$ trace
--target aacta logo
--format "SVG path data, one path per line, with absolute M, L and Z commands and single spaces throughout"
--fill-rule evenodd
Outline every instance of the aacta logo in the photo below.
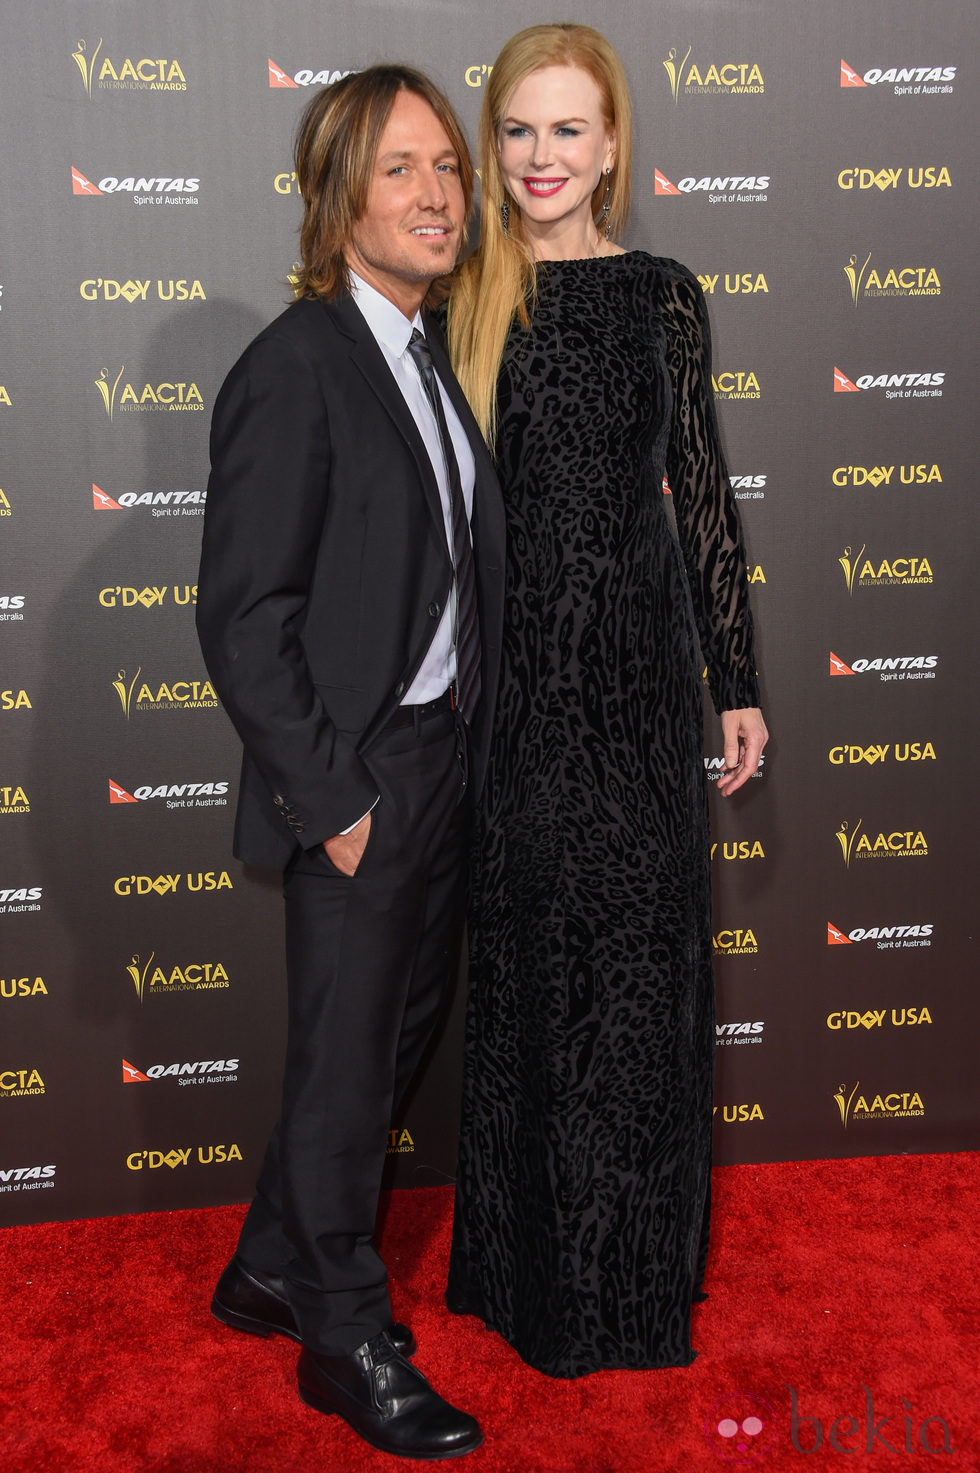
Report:
M 874 940 L 878 950 L 930 947 L 933 928 L 932 923 L 912 925 L 857 927 L 845 933 L 828 921 L 827 926 L 827 945 L 849 945 Z
M 714 176 L 710 174 L 699 177 L 693 175 L 681 177 L 676 185 L 664 174 L 655 168 L 655 195 L 676 195 L 702 192 L 708 195 L 709 203 L 767 202 L 771 178 L 769 174 Z
M 99 277 L 84 280 L 80 283 L 79 292 L 84 301 L 112 302 L 122 300 L 130 304 L 137 302 L 146 302 L 153 279 L 130 279 L 121 283 L 115 279 Z M 173 303 L 207 299 L 200 280 L 180 279 L 156 279 L 154 299 Z
M 0 978 L 0 998 L 9 999 L 39 996 L 48 996 L 48 990 L 41 976 L 36 976 L 32 979 L 29 975 L 17 978 L 13 977 L 8 979 Z
M 871 389 L 884 389 L 886 399 L 941 397 L 946 372 L 883 374 L 863 374 L 853 381 L 836 366 L 834 372 L 834 393 L 848 393 Z
M 56 1165 L 47 1165 L 0 1169 L 0 1192 L 12 1192 L 35 1189 L 55 1188 Z
M 73 196 L 97 197 L 118 194 L 136 195 L 143 203 L 150 197 L 158 197 L 160 201 L 190 203 L 192 195 L 194 204 L 200 188 L 200 177 L 184 176 L 121 176 L 109 175 L 101 177 L 96 185 L 80 170 L 74 166 L 70 166 Z
M 79 40 L 77 49 L 71 54 L 79 70 L 85 93 L 91 100 L 94 86 L 97 90 L 130 91 L 187 92 L 186 78 L 179 62 L 171 59 L 145 57 L 137 59 L 128 58 L 114 62 L 106 56 L 100 58 L 103 42 L 102 37 L 90 52 L 85 40 Z
M 842 660 L 831 651 L 829 657 L 829 675 L 834 676 L 851 676 L 867 673 L 877 673 L 881 681 L 935 679 L 939 655 L 898 656 L 865 658 L 861 657 L 848 663 Z
M 119 876 L 113 883 L 114 894 L 125 897 L 136 895 L 142 897 L 152 894 L 163 896 L 177 894 L 185 880 L 188 892 L 211 892 L 223 889 L 234 889 L 227 871 L 209 872 L 168 875 L 164 874 L 153 878 L 143 875 Z
M 7 913 L 18 913 L 41 910 L 42 886 L 34 887 L 18 887 L 0 888 L 0 914 Z
M 855 859 L 896 859 L 928 856 L 928 843 L 922 830 L 893 831 L 889 833 L 880 830 L 876 836 L 862 831 L 863 819 L 852 825 L 848 820 L 843 820 L 835 835 L 846 867 Z
M 45 1093 L 44 1081 L 36 1069 L 0 1070 L 0 1099 L 27 1096 L 41 1095 Z
M 868 467 L 853 465 L 840 466 L 834 469 L 831 479 L 835 486 L 861 487 L 869 485 L 876 489 L 883 485 L 891 487 L 897 469 L 899 474 L 895 484 L 920 485 L 944 482 L 938 463 L 910 463 L 903 465 L 879 465 Z
M 849 594 L 853 595 L 855 588 L 867 588 L 909 586 L 934 583 L 933 571 L 928 558 L 921 556 L 901 556 L 874 560 L 866 556 L 866 545 L 863 544 L 857 554 L 853 554 L 851 547 L 847 545 L 838 559 Z
M 889 267 L 882 271 L 870 266 L 871 256 L 871 251 L 860 266 L 857 255 L 852 254 L 843 270 L 854 306 L 866 298 L 929 296 L 941 295 L 941 281 L 935 268 L 921 266 Z
M 146 995 L 157 996 L 187 991 L 227 989 L 230 985 L 228 973 L 220 962 L 192 962 L 166 967 L 159 964 L 154 966 L 155 952 L 151 952 L 145 964 L 136 952 L 125 969 L 141 1004 Z
M 151 1065 L 144 1073 L 123 1058 L 122 1063 L 122 1083 L 143 1083 L 165 1078 L 176 1078 L 181 1086 L 203 1082 L 236 1082 L 240 1061 L 236 1058 L 171 1064 L 167 1066 L 160 1064 Z
M 8 407 L 11 407 L 11 400 L 8 391 L 4 385 L 0 384 L 0 405 Z
M 172 1170 L 186 1166 L 191 1163 L 203 1165 L 221 1164 L 244 1160 L 238 1144 L 225 1145 L 218 1144 L 183 1148 L 173 1148 L 166 1152 L 146 1149 L 129 1154 L 126 1158 L 126 1166 L 130 1171 L 153 1170 L 166 1166 Z
M 273 88 L 294 88 L 312 85 L 325 86 L 335 82 L 351 74 L 351 70 L 339 70 L 321 69 L 316 71 L 307 68 L 301 69 L 291 76 L 286 73 L 270 58 L 268 62 L 268 85 Z
M 846 1130 L 849 1123 L 857 1123 L 874 1119 L 884 1120 L 923 1116 L 925 1112 L 920 1094 L 914 1091 L 905 1091 L 874 1095 L 860 1094 L 860 1081 L 848 1092 L 846 1084 L 841 1084 L 833 1097 L 838 1107 L 842 1124 Z
M 139 387 L 127 382 L 120 387 L 125 367 L 124 363 L 113 380 L 109 370 L 103 366 L 94 383 L 101 397 L 105 411 L 111 423 L 118 412 L 203 412 L 204 404 L 200 390 L 194 382 L 182 381 L 163 381 L 154 385 L 148 382 Z
M 890 760 L 898 762 L 936 760 L 936 755 L 933 744 L 928 742 L 858 745 L 836 745 L 828 751 L 828 761 L 835 766 L 866 764 L 870 766 Z
M 176 605 L 191 605 L 196 603 L 197 585 L 185 585 L 171 586 L 146 586 L 141 591 L 131 586 L 115 585 L 99 590 L 98 601 L 103 608 L 133 608 L 140 604 L 147 609 L 164 607 L 169 598 Z
M 134 507 L 149 507 L 153 518 L 181 516 L 202 516 L 207 494 L 205 489 L 146 492 L 125 491 L 115 499 L 95 483 L 91 483 L 93 509 L 97 511 L 128 509 Z
M 218 705 L 215 691 L 209 680 L 192 680 L 181 678 L 158 682 L 141 681 L 142 667 L 138 666 L 131 677 L 125 668 L 119 670 L 111 683 L 118 697 L 124 714 L 128 720 L 134 712 L 200 709 L 214 709 Z
M 731 295 L 741 295 L 759 293 L 769 294 L 769 288 L 764 273 L 758 272 L 726 273 L 722 277 L 721 273 L 699 273 L 698 279 L 703 291 L 707 295 L 714 295 L 718 282 L 723 279 L 725 293 Z
M 689 45 L 684 57 L 678 62 L 678 49 L 672 47 L 663 63 L 669 82 L 673 101 L 677 103 L 680 95 L 718 95 L 763 94 L 765 89 L 764 77 L 759 64 L 754 62 L 689 63 L 693 47 Z
M 895 95 L 908 95 L 952 93 L 957 66 L 926 66 L 871 68 L 862 74 L 858 73 L 842 59 L 840 69 L 840 87 L 870 87 L 881 85 L 892 86 Z
M 6 785 L 0 784 L 0 815 L 7 815 L 26 814 L 30 812 L 30 802 L 23 787 L 19 785 Z
M 759 949 L 754 932 L 750 929 L 726 929 L 718 932 L 713 938 L 713 947 L 715 955 L 731 956 L 751 954 L 756 954 Z
M 712 374 L 712 385 L 715 398 L 723 400 L 758 400 L 762 397 L 757 375 L 752 371 L 740 370 L 738 371 L 726 371 Z
M 877 170 L 859 167 L 848 167 L 840 170 L 837 179 L 838 187 L 844 191 L 864 191 L 875 188 L 882 192 L 906 187 L 913 189 L 952 188 L 952 182 L 948 167 L 944 165 L 931 166 L 909 166 L 905 169 L 884 167 Z
M 903 1008 L 887 1010 L 867 1010 L 863 1013 L 848 1011 L 833 1012 L 828 1015 L 826 1022 L 828 1028 L 832 1031 L 852 1031 L 862 1027 L 868 1031 L 882 1027 L 887 1020 L 892 1027 L 917 1026 L 923 1024 L 932 1024 L 933 1020 L 928 1007 L 912 1007 Z
M 32 709 L 32 704 L 25 689 L 12 689 L 0 690 L 0 712 L 4 712 L 25 709 Z
M 9 518 L 12 514 L 12 510 L 10 502 L 2 488 L 0 488 L 0 518 Z
M 732 841 L 712 842 L 710 856 L 712 860 L 718 858 L 728 861 L 748 860 L 766 857 L 762 842 L 758 840 L 750 841 Z
M 386 1138 L 386 1155 L 408 1154 L 414 1152 L 415 1148 L 414 1140 L 410 1132 L 404 1128 L 395 1128 L 388 1132 Z
M 150 785 L 135 787 L 132 793 L 110 780 L 108 784 L 110 805 L 126 805 L 154 799 L 166 799 L 167 809 L 227 806 L 227 801 L 222 795 L 227 794 L 228 781 L 197 783 Z

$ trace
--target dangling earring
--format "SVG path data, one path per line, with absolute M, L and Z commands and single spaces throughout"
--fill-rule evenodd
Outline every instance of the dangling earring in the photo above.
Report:
M 503 232 L 506 236 L 509 232 L 509 203 L 505 199 L 501 204 L 500 209 Z
M 607 167 L 605 171 L 606 181 L 605 197 L 600 212 L 600 226 L 604 231 L 605 240 L 609 240 L 611 232 L 610 215 L 611 191 L 611 170 Z

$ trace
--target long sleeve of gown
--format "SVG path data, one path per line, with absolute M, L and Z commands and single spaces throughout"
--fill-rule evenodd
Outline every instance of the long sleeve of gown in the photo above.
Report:
M 706 662 L 711 695 L 716 712 L 759 705 L 745 554 L 738 512 L 722 453 L 713 402 L 710 333 L 704 295 L 696 278 L 680 266 L 664 279 L 667 364 L 672 383 L 674 401 L 666 468 L 703 656 Z

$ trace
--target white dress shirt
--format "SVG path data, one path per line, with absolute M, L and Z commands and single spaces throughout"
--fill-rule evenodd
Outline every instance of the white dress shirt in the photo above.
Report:
M 450 494 L 439 428 L 414 358 L 407 349 L 414 329 L 424 332 L 420 313 L 410 322 L 392 302 L 351 271 L 352 295 L 383 354 L 424 441 L 439 488 L 448 547 L 451 557 L 453 545 Z M 421 667 L 403 699 L 405 705 L 425 704 L 444 694 L 456 678 L 456 656 L 453 638 L 455 622 L 455 585 L 450 596 Z M 471 517 L 475 471 L 474 458 L 467 436 L 437 374 L 441 399 L 458 466 L 467 515 Z
M 350 269 L 351 294 L 373 335 L 404 398 L 425 445 L 437 481 L 449 553 L 453 556 L 453 544 L 450 495 L 440 432 L 409 345 L 414 329 L 424 333 L 420 311 L 410 322 L 394 304 Z M 443 695 L 456 678 L 456 658 L 454 642 L 456 590 L 453 583 L 448 601 L 418 673 L 401 701 L 403 705 L 423 705 Z M 475 464 L 470 444 L 453 406 L 436 374 L 445 417 L 453 444 L 468 518 L 472 515 Z M 340 832 L 347 835 L 357 823 Z

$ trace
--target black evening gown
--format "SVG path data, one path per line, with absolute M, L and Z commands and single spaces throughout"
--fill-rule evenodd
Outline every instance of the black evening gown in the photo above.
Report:
M 703 1273 L 709 1208 L 714 1028 L 708 829 L 702 734 L 702 664 L 717 710 L 758 704 L 741 533 L 715 427 L 706 311 L 697 278 L 673 261 L 634 253 L 541 265 L 531 331 L 511 329 L 499 379 L 497 460 L 508 516 L 507 596 L 502 673 L 491 765 L 477 818 L 469 920 L 470 964 L 462 1120 L 448 1307 L 483 1318 L 532 1365 L 553 1376 L 574 1377 L 603 1368 L 665 1367 L 691 1363 L 690 1310 Z M 667 474 L 681 544 L 670 529 L 661 483 Z

